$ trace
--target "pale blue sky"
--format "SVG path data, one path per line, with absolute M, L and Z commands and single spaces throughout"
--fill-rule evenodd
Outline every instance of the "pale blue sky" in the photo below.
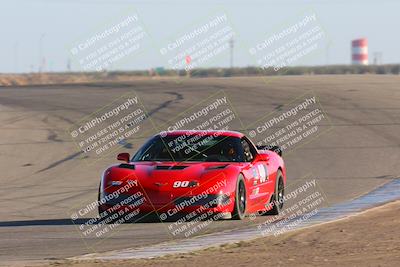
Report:
M 182 0 L 144 0 L 140 1 L 126 0 L 0 0 L 1 7 L 0 26 L 1 41 L 0 60 L 0 73 L 37 71 L 41 53 L 48 62 L 45 70 L 65 72 L 72 44 L 78 39 L 87 36 L 107 26 L 108 21 L 114 21 L 123 16 L 129 8 L 134 8 L 145 26 L 155 46 L 146 47 L 139 56 L 117 67 L 124 69 L 145 69 L 165 65 L 156 47 L 166 44 L 165 38 L 192 24 L 196 21 L 204 19 L 216 10 L 223 10 L 227 13 L 229 21 L 237 31 L 237 42 L 234 52 L 234 66 L 254 65 L 254 61 L 249 56 L 245 43 L 253 44 L 260 40 L 277 25 L 282 25 L 303 11 L 312 9 L 318 17 L 330 41 L 330 46 L 314 56 L 303 61 L 303 65 L 350 64 L 350 40 L 364 36 L 369 40 L 370 60 L 374 52 L 381 52 L 383 56 L 383 63 L 400 63 L 400 44 L 399 25 L 400 1 L 392 0 L 289 0 L 265 1 L 203 0 L 198 1 Z M 209 65 L 225 67 L 229 66 L 229 59 L 220 58 Z M 73 62 L 72 69 L 78 71 L 78 65 Z

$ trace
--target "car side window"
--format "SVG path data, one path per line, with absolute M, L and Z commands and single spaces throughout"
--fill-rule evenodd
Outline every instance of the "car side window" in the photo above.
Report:
M 254 156 L 253 152 L 252 151 L 251 146 L 248 142 L 247 140 L 242 138 L 241 142 L 243 150 L 243 157 L 245 162 L 251 162 L 253 160 Z

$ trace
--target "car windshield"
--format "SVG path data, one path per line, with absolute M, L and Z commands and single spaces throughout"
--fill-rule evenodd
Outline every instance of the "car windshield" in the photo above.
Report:
M 140 149 L 132 159 L 134 161 L 196 161 L 219 162 L 238 162 L 243 161 L 243 150 L 241 145 L 240 138 L 234 137 L 206 135 L 177 135 L 163 137 L 157 136 L 153 138 Z

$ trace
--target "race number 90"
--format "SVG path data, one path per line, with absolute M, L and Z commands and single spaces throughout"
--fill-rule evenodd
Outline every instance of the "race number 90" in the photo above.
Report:
M 175 181 L 173 185 L 174 188 L 184 187 L 188 187 L 189 185 L 189 181 Z

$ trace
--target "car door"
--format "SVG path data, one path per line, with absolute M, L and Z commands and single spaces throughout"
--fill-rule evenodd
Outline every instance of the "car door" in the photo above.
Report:
M 271 190 L 273 182 L 271 178 L 270 161 L 255 161 L 257 151 L 253 144 L 245 137 L 241 138 L 241 143 L 243 151 L 243 156 L 244 160 L 247 164 L 243 171 L 247 182 L 248 209 L 247 212 L 255 212 L 260 210 L 264 210 L 265 206 L 268 202 L 271 195 Z

